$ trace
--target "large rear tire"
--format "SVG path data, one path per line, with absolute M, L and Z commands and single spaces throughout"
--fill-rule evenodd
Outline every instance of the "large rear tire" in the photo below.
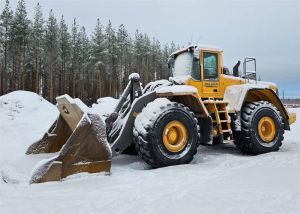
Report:
M 159 98 L 148 104 L 136 118 L 134 128 L 134 142 L 138 153 L 145 162 L 155 168 L 188 163 L 192 160 L 197 151 L 197 147 L 199 146 L 199 128 L 194 113 L 189 110 L 189 108 L 179 103 L 172 102 L 165 98 Z
M 280 113 L 275 106 L 270 103 L 266 101 L 259 101 L 245 104 L 242 110 L 241 117 L 241 132 L 234 132 L 235 139 L 234 141 L 236 145 L 243 153 L 256 155 L 269 152 L 278 151 L 282 144 L 284 131 L 284 125 Z

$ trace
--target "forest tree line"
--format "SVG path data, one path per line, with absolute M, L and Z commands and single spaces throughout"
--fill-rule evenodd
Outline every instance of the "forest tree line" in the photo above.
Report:
M 151 38 L 145 33 L 141 33 L 138 29 L 132 37 L 122 23 L 116 30 L 110 21 L 105 27 L 97 18 L 92 35 L 88 36 L 84 26 L 80 27 L 75 18 L 70 28 L 62 15 L 58 20 L 51 9 L 46 20 L 43 16 L 40 3 L 35 6 L 33 21 L 28 18 L 24 0 L 19 0 L 16 10 L 12 11 L 9 0 L 6 0 L 5 6 L 0 16 L 0 95 L 16 90 L 26 90 L 36 92 L 51 102 L 55 102 L 55 97 L 64 94 L 68 94 L 73 97 L 78 97 L 88 104 L 94 102 L 100 97 L 109 96 L 118 97 L 127 84 L 129 74 L 135 72 L 140 74 L 143 85 L 151 81 L 170 77 L 167 65 L 167 60 L 171 52 L 176 49 L 174 43 L 163 45 L 155 38 Z

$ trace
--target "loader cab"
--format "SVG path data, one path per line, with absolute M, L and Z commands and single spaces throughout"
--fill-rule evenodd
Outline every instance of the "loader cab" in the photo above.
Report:
M 223 94 L 221 72 L 222 74 L 222 50 L 216 47 L 190 46 L 173 53 L 170 57 L 169 65 L 173 76 L 176 79 L 181 78 L 179 77 L 185 78 L 185 83 L 192 86 L 197 87 L 199 95 L 203 98 L 222 98 Z

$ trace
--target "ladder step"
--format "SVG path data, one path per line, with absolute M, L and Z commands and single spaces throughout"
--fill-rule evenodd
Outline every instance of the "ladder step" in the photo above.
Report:
M 225 129 L 227 130 L 222 130 L 222 132 L 232 132 L 232 130 L 230 129 Z
M 230 123 L 230 121 L 228 120 L 220 120 L 221 123 Z M 216 120 L 212 120 L 213 123 L 217 123 L 217 121 Z
M 230 123 L 230 121 L 228 120 L 220 120 L 221 123 L 228 122 L 226 123 Z
M 221 101 L 211 100 L 204 100 L 203 103 L 206 104 L 213 104 L 214 103 L 218 105 L 219 104 L 228 104 L 228 102 L 227 101 L 223 101 L 219 100 Z
M 233 143 L 233 140 L 223 140 L 224 145 L 225 144 L 228 144 Z

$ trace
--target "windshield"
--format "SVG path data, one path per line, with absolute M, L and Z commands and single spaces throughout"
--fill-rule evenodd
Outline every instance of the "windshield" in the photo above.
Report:
M 172 72 L 174 77 L 179 76 L 184 76 L 191 75 L 191 74 L 193 67 L 193 53 L 191 52 L 185 52 L 181 54 L 180 54 L 176 57 L 172 68 Z

